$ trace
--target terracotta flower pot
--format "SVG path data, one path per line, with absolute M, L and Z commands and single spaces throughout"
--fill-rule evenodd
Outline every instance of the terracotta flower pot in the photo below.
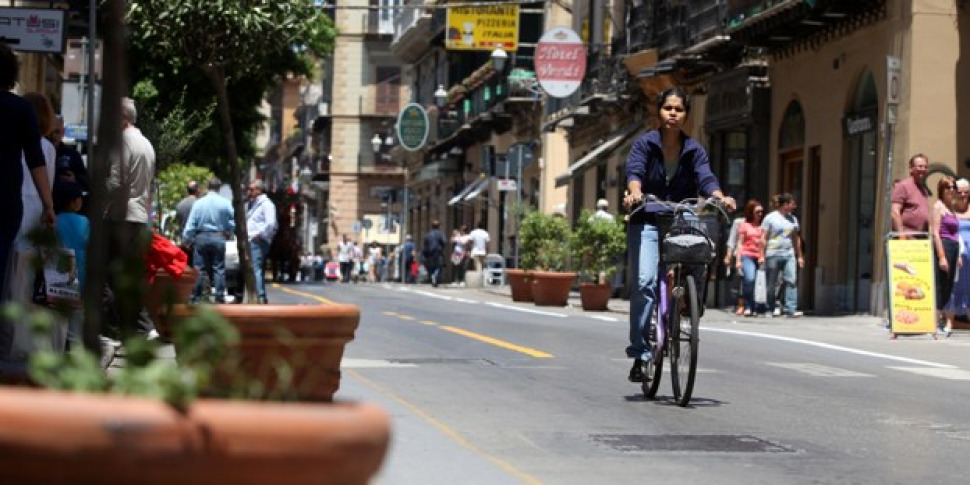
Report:
M 261 382 L 264 396 L 313 401 L 330 401 L 339 387 L 341 362 L 345 345 L 353 340 L 360 318 L 359 307 L 352 305 L 278 305 L 241 304 L 237 305 L 213 305 L 209 307 L 226 319 L 239 331 L 240 339 L 236 354 L 239 360 L 230 363 L 229 370 L 218 374 L 212 391 L 217 394 L 228 392 L 230 388 L 248 380 Z M 195 306 L 179 305 L 172 309 L 177 321 L 191 315 L 195 310 Z M 289 382 L 279 380 L 280 369 L 292 373 Z
M 579 289 L 582 308 L 588 311 L 607 311 L 610 298 L 612 294 L 612 284 L 581 283 Z
M 0 483 L 135 483 L 150 485 L 231 483 L 236 484 L 366 484 L 377 473 L 385 457 L 390 437 L 390 421 L 385 411 L 367 404 L 320 404 L 198 400 L 183 414 L 163 403 L 147 398 L 112 395 L 97 395 L 0 387 Z
M 530 275 L 530 271 L 519 269 L 506 269 L 506 277 L 510 287 L 511 291 L 512 300 L 518 302 L 533 302 L 531 280 Z
M 562 272 L 534 271 L 531 273 L 532 279 L 532 293 L 534 301 L 537 306 L 567 306 L 568 300 L 571 288 L 576 275 L 576 272 Z
M 188 267 L 180 278 L 175 278 L 163 270 L 158 270 L 145 296 L 145 305 L 151 316 L 158 332 L 167 339 L 171 336 L 169 309 L 170 305 L 187 303 L 191 295 L 199 275 L 196 269 Z

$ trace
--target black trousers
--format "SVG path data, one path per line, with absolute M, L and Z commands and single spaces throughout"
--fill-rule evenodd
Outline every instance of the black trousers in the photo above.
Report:
M 143 303 L 147 289 L 146 266 L 147 252 L 151 239 L 151 232 L 146 224 L 123 221 L 105 221 L 109 237 L 109 251 L 107 280 L 111 296 L 110 305 L 113 315 L 117 320 L 123 338 L 135 334 L 146 334 L 155 329 L 150 315 Z

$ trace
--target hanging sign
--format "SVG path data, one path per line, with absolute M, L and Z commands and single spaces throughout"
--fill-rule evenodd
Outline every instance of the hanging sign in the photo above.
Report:
M 535 66 L 536 76 L 542 88 L 552 97 L 563 98 L 571 96 L 580 86 L 584 78 L 586 67 L 586 46 L 574 31 L 565 27 L 555 27 L 544 33 L 536 47 L 535 54 Z
M 447 33 L 445 41 L 446 50 L 482 50 L 491 51 L 498 48 L 511 52 L 517 50 L 519 18 L 519 6 L 507 4 L 464 6 L 457 4 L 447 9 Z
M 416 151 L 421 149 L 426 144 L 429 133 L 429 119 L 426 111 L 421 105 L 414 103 L 410 103 L 403 108 L 398 115 L 396 127 L 399 140 L 403 148 L 409 151 Z
M 15 51 L 51 53 L 63 53 L 65 48 L 66 34 L 66 20 L 67 10 L 61 9 L 0 8 L 0 41 L 7 43 Z
M 887 240 L 887 251 L 889 283 L 890 321 L 893 334 L 926 333 L 934 333 L 936 329 L 935 288 L 935 271 L 931 240 L 927 239 Z

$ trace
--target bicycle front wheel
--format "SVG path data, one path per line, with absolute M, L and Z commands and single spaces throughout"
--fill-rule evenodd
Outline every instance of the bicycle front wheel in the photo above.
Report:
M 699 297 L 693 275 L 686 275 L 684 279 L 684 291 L 680 297 L 675 297 L 671 310 L 672 325 L 670 337 L 670 345 L 671 381 L 674 400 L 680 406 L 686 406 L 690 401 L 695 379 L 699 341 L 699 329 L 700 307 Z

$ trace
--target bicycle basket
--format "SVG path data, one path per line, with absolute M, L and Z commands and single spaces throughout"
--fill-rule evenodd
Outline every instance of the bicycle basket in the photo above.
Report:
M 708 235 L 708 231 L 711 227 L 711 221 L 706 218 L 686 217 L 680 215 L 668 217 L 669 223 L 660 225 L 664 230 L 661 245 L 661 258 L 664 263 L 671 264 L 691 264 L 706 265 L 711 263 L 716 257 L 716 248 L 714 242 Z M 715 235 L 719 229 L 718 221 L 713 219 L 713 228 Z

